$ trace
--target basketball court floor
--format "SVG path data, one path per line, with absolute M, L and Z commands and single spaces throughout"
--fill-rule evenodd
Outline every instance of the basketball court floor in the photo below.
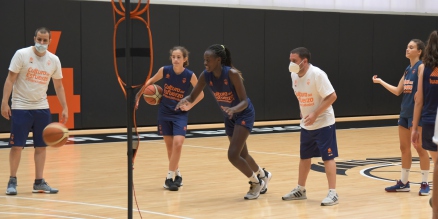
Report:
M 244 200 L 244 196 L 249 188 L 248 179 L 230 164 L 227 158 L 228 139 L 224 136 L 222 124 L 189 126 L 189 135 L 184 144 L 180 165 L 184 185 L 176 192 L 166 190 L 162 187 L 166 176 L 168 163 L 165 146 L 161 138 L 155 135 L 155 127 L 141 128 L 141 144 L 135 161 L 134 178 L 135 195 L 133 214 L 135 218 L 277 218 L 324 219 L 347 218 L 387 218 L 418 219 L 431 218 L 431 209 L 428 203 L 430 196 L 419 196 L 420 170 L 417 156 L 413 148 L 413 162 L 410 175 L 411 191 L 402 193 L 386 193 L 384 188 L 393 184 L 395 179 L 400 179 L 400 156 L 397 126 L 389 126 L 362 128 L 339 128 L 349 126 L 347 121 L 337 119 L 337 131 L 339 154 L 337 160 L 337 191 L 341 202 L 335 206 L 320 206 L 321 201 L 327 194 L 328 190 L 324 169 L 319 158 L 314 158 L 306 186 L 308 200 L 284 201 L 280 198 L 297 185 L 299 154 L 299 131 L 297 121 L 290 121 L 263 123 L 256 123 L 256 128 L 247 141 L 250 153 L 259 165 L 265 168 L 273 174 L 267 193 L 254 200 Z M 31 218 L 35 219 L 58 218 L 128 218 L 127 205 L 128 201 L 126 141 L 125 128 L 115 130 L 101 130 L 71 131 L 71 141 L 65 146 L 58 148 L 48 148 L 44 177 L 50 185 L 60 190 L 59 194 L 32 194 L 32 184 L 34 179 L 33 146 L 23 150 L 20 166 L 18 172 L 18 194 L 13 197 L 0 193 L 0 218 Z M 0 184 L 5 190 L 9 175 L 8 148 L 1 148 L 0 153 L 0 162 L 4 170 L 0 172 Z M 0 134 L 0 146 L 6 147 L 8 133 Z M 432 181 L 432 170 L 428 178 Z

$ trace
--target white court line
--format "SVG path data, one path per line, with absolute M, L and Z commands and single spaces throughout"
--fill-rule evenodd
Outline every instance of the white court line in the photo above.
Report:
M 95 216 L 97 215 L 83 214 L 74 212 L 64 211 L 50 209 L 38 208 L 30 207 L 26 207 L 14 205 L 8 205 L 0 204 L 0 206 L 14 207 L 18 208 L 33 209 L 46 211 L 50 211 L 64 213 L 79 215 L 91 217 L 101 218 L 106 219 L 111 219 L 107 217 Z
M 4 198 L 13 199 L 11 198 L 19 199 L 48 202 L 63 203 L 91 206 L 96 207 L 107 208 L 123 210 L 127 210 L 127 208 L 114 206 L 98 204 L 94 204 L 82 202 L 78 202 L 59 200 L 50 200 L 33 198 L 19 197 L 4 196 L 0 196 L 0 198 Z M 140 210 L 140 212 L 145 213 L 158 215 L 162 216 L 166 216 L 176 218 L 186 219 L 190 219 L 192 218 L 180 216 L 162 213 L 150 211 L 142 210 Z M 132 209 L 133 211 L 138 212 L 138 209 Z
M 1 214 L 14 215 L 18 215 L 35 216 L 43 216 L 45 217 L 50 216 L 52 218 L 61 218 L 78 219 L 84 219 L 82 218 L 71 217 L 65 216 L 55 215 L 45 214 L 29 213 L 25 213 L 9 212 L 0 212 L 0 216 Z
M 382 179 L 374 177 L 369 176 L 363 173 L 367 170 L 373 168 L 379 167 L 394 166 L 394 164 L 384 164 L 386 165 L 371 166 L 373 167 L 366 168 L 361 170 L 360 173 L 360 174 L 364 176 L 372 179 L 379 180 L 383 181 L 392 182 L 393 180 Z

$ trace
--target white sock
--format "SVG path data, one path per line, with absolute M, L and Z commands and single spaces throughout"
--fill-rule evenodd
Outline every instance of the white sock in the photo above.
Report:
M 402 168 L 401 175 L 401 180 L 403 184 L 405 184 L 409 181 L 408 180 L 410 169 L 408 169 Z
M 302 191 L 306 190 L 305 189 L 305 186 L 301 186 L 299 185 L 296 187 Z
M 167 177 L 165 178 L 169 179 L 173 179 L 174 173 L 174 171 L 170 171 L 170 169 L 167 174 Z
M 180 176 L 181 178 L 181 173 L 179 169 L 179 167 L 175 172 L 177 176 Z
M 252 176 L 248 178 L 251 182 L 258 183 L 259 183 L 259 180 L 256 174 L 254 172 Z
M 257 170 L 256 175 L 259 175 L 261 177 L 259 178 L 264 178 L 265 177 L 265 173 L 263 169 L 260 167 L 259 166 L 258 172 Z
M 421 170 L 422 180 L 422 182 L 424 182 L 428 183 L 428 180 L 429 170 Z
M 336 193 L 336 190 L 334 189 L 329 189 L 329 192 L 333 192 Z

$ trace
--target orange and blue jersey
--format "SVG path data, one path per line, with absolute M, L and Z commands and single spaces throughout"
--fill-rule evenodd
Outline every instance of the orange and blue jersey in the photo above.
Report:
M 400 117 L 407 118 L 409 118 L 413 117 L 413 112 L 415 103 L 414 102 L 414 96 L 417 90 L 418 74 L 418 68 L 422 63 L 422 61 L 418 61 L 418 62 L 413 65 L 415 66 L 408 66 L 405 71 L 404 76 L 403 96 L 401 106 Z
M 438 100 L 438 66 L 433 69 L 429 68 L 430 67 L 425 67 L 423 75 L 423 100 L 422 119 L 422 123 L 425 124 L 435 124 L 436 114 L 437 114 Z
M 188 111 L 174 110 L 179 101 L 189 93 L 188 91 L 191 85 L 191 80 L 193 73 L 192 71 L 186 68 L 184 70 L 181 74 L 176 74 L 173 69 L 173 65 L 163 66 L 163 81 L 164 81 L 162 98 L 159 107 L 158 120 L 167 121 L 174 121 L 182 119 L 188 120 Z
M 212 72 L 204 71 L 204 75 L 205 79 L 207 85 L 210 89 L 219 106 L 228 107 L 233 107 L 240 103 L 240 100 L 237 94 L 235 87 L 231 82 L 229 75 L 229 70 L 232 68 L 228 66 L 222 66 L 222 72 L 219 78 L 215 77 Z M 248 97 L 248 108 L 253 108 L 252 103 Z M 229 116 L 223 111 L 224 116 L 227 117 Z M 246 109 L 241 112 L 237 113 L 237 115 L 243 113 Z
M 222 71 L 220 77 L 218 78 L 215 77 L 212 72 L 204 71 L 204 75 L 205 81 L 208 87 L 209 87 L 219 106 L 228 107 L 233 107 L 240 103 L 240 100 L 237 94 L 236 90 L 229 77 L 229 72 L 232 67 L 226 66 L 222 66 Z M 224 120 L 226 133 L 229 137 L 233 135 L 235 124 L 240 125 L 246 127 L 250 133 L 254 125 L 255 117 L 255 110 L 249 98 L 247 98 L 248 104 L 247 108 L 242 111 L 235 114 L 229 119 L 229 115 L 222 110 L 224 116 Z

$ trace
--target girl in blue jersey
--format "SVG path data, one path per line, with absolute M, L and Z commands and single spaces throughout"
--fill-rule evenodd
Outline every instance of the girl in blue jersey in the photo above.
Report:
M 229 139 L 230 143 L 228 151 L 228 158 L 231 163 L 245 175 L 250 179 L 250 189 L 244 198 L 247 199 L 256 199 L 267 191 L 267 186 L 272 175 L 264 169 L 260 168 L 248 152 L 246 141 L 253 127 L 255 116 L 255 110 L 250 100 L 247 96 L 243 83 L 243 79 L 240 71 L 233 67 L 229 49 L 222 45 L 216 44 L 209 47 L 204 54 L 204 60 L 205 70 L 201 73 L 199 81 L 190 94 L 179 102 L 176 109 L 179 109 L 191 104 L 203 90 L 205 86 L 209 87 L 223 112 L 226 133 Z
M 423 63 L 419 68 L 418 77 L 418 89 L 415 98 L 415 103 L 414 114 L 411 138 L 414 145 L 421 146 L 430 152 L 435 164 L 435 169 L 436 171 L 438 167 L 437 160 L 437 145 L 432 142 L 438 104 L 438 35 L 437 31 L 433 31 L 430 35 L 424 52 Z M 434 189 L 432 197 L 433 201 L 433 218 L 438 218 L 438 189 Z M 438 184 L 438 171 L 433 172 L 433 181 L 435 185 Z M 422 124 L 422 130 L 418 128 L 420 121 Z
M 183 97 L 187 95 L 190 85 L 195 86 L 198 82 L 196 75 L 191 70 L 187 69 L 189 52 L 184 47 L 176 46 L 170 50 L 170 58 L 172 65 L 165 66 L 161 67 L 155 75 L 148 80 L 141 90 L 137 93 L 136 100 L 136 108 L 138 108 L 138 103 L 144 88 L 162 79 L 164 80 L 163 93 L 159 106 L 158 117 L 158 133 L 163 136 L 164 141 L 166 145 L 169 162 L 169 169 L 163 187 L 172 191 L 178 191 L 178 188 L 183 185 L 182 178 L 179 168 L 179 162 L 181 155 L 182 147 L 186 134 L 188 118 L 188 111 L 204 97 L 203 91 L 192 104 L 185 105 L 178 110 L 175 110 L 176 105 Z
M 410 60 L 410 64 L 406 69 L 397 87 L 391 85 L 376 77 L 378 75 L 373 76 L 373 82 L 381 84 L 384 87 L 389 91 L 397 96 L 403 93 L 403 99 L 402 99 L 400 115 L 398 122 L 398 126 L 402 164 L 401 179 L 397 181 L 396 185 L 384 188 L 388 192 L 410 192 L 410 184 L 408 180 L 410 170 L 412 162 L 411 145 L 411 127 L 413 127 L 414 96 L 417 91 L 417 85 L 419 69 L 422 64 L 421 59 L 424 53 L 424 43 L 420 40 L 414 39 L 409 42 L 406 51 L 406 57 Z M 420 188 L 419 195 L 429 195 L 430 191 L 430 188 L 428 184 L 428 177 L 430 165 L 429 156 L 426 150 L 424 150 L 421 146 L 417 147 L 414 145 L 420 159 L 420 166 L 422 178 L 422 182 Z M 419 125 L 419 129 L 421 129 L 421 122 Z

